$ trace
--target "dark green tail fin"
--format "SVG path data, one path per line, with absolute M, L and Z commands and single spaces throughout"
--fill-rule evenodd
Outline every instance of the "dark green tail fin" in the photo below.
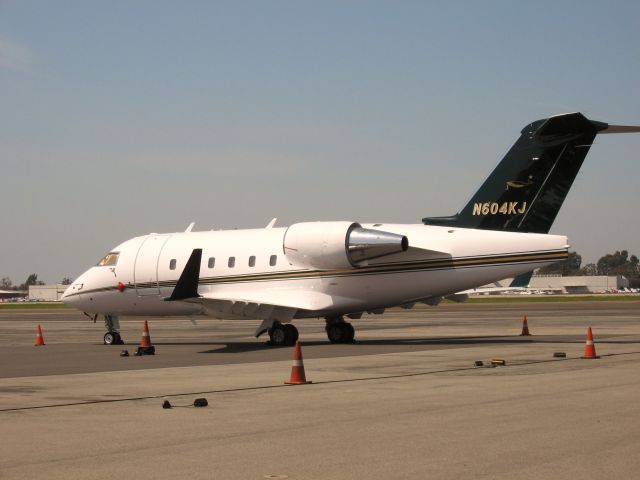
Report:
M 589 120 L 580 113 L 568 113 L 533 122 L 522 129 L 520 137 L 465 207 L 456 215 L 449 217 L 432 217 L 423 219 L 424 224 L 445 226 L 540 233 L 548 233 L 597 134 L 608 133 L 640 132 L 640 127 L 610 125 L 606 123 Z

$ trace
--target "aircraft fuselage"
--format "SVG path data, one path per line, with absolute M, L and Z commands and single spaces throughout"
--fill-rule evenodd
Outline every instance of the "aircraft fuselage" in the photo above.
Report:
M 361 313 L 443 297 L 463 290 L 522 273 L 566 258 L 568 249 L 567 239 L 563 236 L 440 227 L 417 224 L 371 224 L 362 227 L 406 236 L 409 242 L 408 250 L 346 267 L 334 268 L 314 268 L 296 263 L 284 248 L 287 228 L 151 234 L 126 241 L 111 251 L 117 258 L 116 263 L 92 267 L 72 283 L 62 300 L 88 313 L 111 315 L 181 315 L 204 314 L 225 318 L 261 318 L 265 312 L 229 308 L 229 304 L 214 305 L 191 301 L 167 302 L 193 249 L 203 249 L 197 292 L 204 298 L 232 299 L 239 303 L 261 303 L 254 298 L 277 298 L 281 295 L 305 298 L 304 308 L 296 308 L 295 318 Z M 309 292 L 331 298 L 329 304 L 321 300 L 314 309 L 314 298 Z

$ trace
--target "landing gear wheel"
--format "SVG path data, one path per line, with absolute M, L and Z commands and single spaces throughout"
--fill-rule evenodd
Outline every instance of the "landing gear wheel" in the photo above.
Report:
M 347 333 L 344 344 L 345 343 L 352 343 L 356 340 L 354 340 L 355 334 L 355 330 L 352 324 L 350 323 L 345 323 L 346 329 L 346 333 Z
M 354 343 L 355 329 L 351 324 L 341 319 L 336 320 L 328 319 L 327 321 L 326 330 L 327 336 L 331 343 Z
M 338 322 L 327 325 L 326 330 L 327 336 L 331 343 L 345 343 L 348 333 L 346 326 L 346 323 L 341 322 Z
M 284 326 L 286 337 L 286 345 L 291 345 L 289 346 L 295 345 L 295 344 L 299 337 L 299 333 L 297 329 L 294 325 L 290 324 L 285 324 Z
M 274 346 L 285 346 L 286 344 L 287 334 L 285 329 L 282 324 L 276 323 L 270 328 L 268 332 L 269 336 L 269 343 Z
M 105 345 L 120 345 L 124 344 L 123 340 L 121 338 L 120 334 L 117 332 L 108 332 L 104 335 L 103 340 Z
M 297 328 L 294 325 L 275 323 L 268 332 L 270 340 L 270 344 L 274 346 L 291 346 L 295 344 L 299 336 Z

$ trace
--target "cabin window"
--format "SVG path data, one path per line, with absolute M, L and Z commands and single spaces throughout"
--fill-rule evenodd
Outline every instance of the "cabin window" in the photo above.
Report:
M 256 258 L 255 256 L 251 256 L 249 257 L 249 261 L 248 263 L 249 267 L 255 267 L 256 262 Z
M 211 269 L 215 267 L 215 257 L 210 257 L 208 260 L 208 269 L 209 267 Z
M 176 259 L 171 259 L 169 265 L 170 270 L 174 270 L 176 269 L 176 265 L 177 263 Z
M 277 262 L 277 255 L 272 255 L 270 256 L 270 260 L 269 262 L 270 266 L 276 266 Z
M 228 267 L 231 268 L 235 267 L 235 257 L 229 257 L 228 262 Z
M 119 256 L 119 252 L 110 252 L 102 259 L 98 262 L 97 266 L 115 266 L 117 263 Z

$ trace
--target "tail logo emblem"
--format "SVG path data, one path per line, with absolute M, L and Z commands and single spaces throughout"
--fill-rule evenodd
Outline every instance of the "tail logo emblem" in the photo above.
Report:
M 533 183 L 533 178 L 530 174 L 527 182 L 519 181 L 507 181 L 506 184 L 506 190 L 509 190 L 510 188 L 515 189 L 521 188 L 532 185 Z

